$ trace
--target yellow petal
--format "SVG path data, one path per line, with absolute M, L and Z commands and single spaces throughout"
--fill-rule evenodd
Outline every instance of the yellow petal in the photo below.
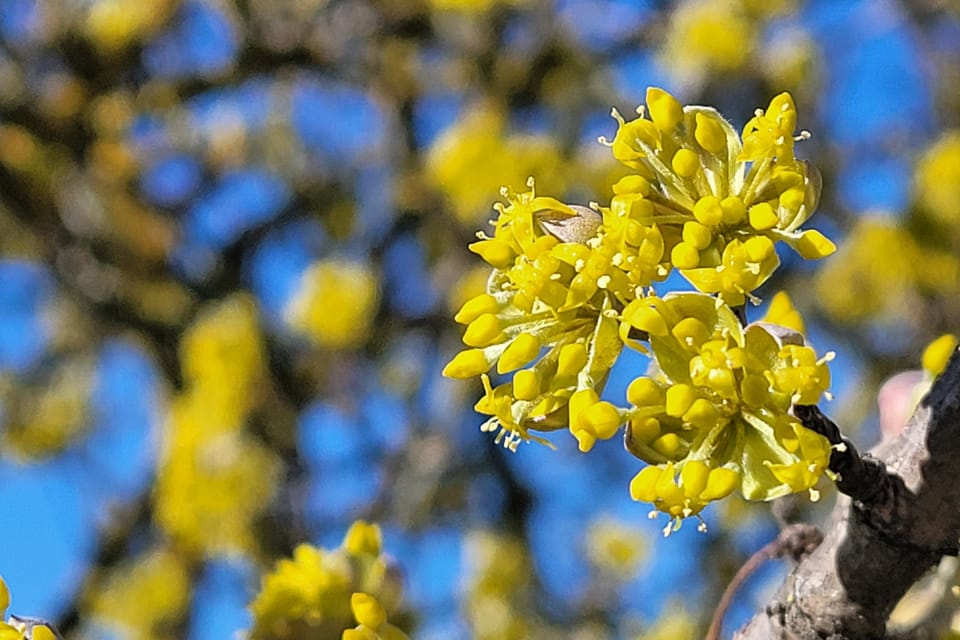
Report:
M 723 219 L 724 215 L 724 211 L 719 200 L 715 196 L 709 195 L 701 198 L 694 205 L 693 213 L 697 221 L 708 226 L 717 226 Z
M 537 372 L 531 369 L 523 369 L 515 373 L 512 381 L 513 395 L 518 400 L 524 400 L 528 401 L 536 399 L 540 393 L 541 383 Z
M 694 498 L 698 497 L 707 485 L 710 470 L 701 460 L 692 460 L 684 464 L 680 474 L 683 487 L 684 495 L 689 498 Z
M 538 356 L 540 349 L 540 343 L 536 336 L 528 333 L 521 333 L 513 340 L 500 357 L 497 366 L 498 373 L 506 373 L 519 368 L 527 364 Z
M 674 155 L 671 162 L 671 166 L 676 174 L 684 178 L 692 178 L 697 172 L 700 166 L 699 155 L 695 152 L 684 148 L 678 150 Z
M 643 468 L 631 481 L 630 486 L 630 494 L 632 499 L 636 501 L 649 502 L 654 502 L 657 497 L 656 486 L 663 471 L 661 467 L 651 465 Z
M 636 406 L 655 406 L 663 403 L 664 393 L 656 382 L 649 378 L 641 376 L 634 379 L 630 384 L 627 389 L 626 395 L 629 402 Z
M 467 379 L 488 371 L 493 364 L 487 360 L 483 349 L 468 349 L 460 352 L 446 365 L 441 374 L 449 378 Z
M 383 607 L 376 598 L 368 594 L 360 592 L 356 592 L 351 595 L 350 602 L 351 609 L 355 618 L 359 624 L 367 626 L 375 630 L 386 621 L 386 613 Z
M 680 102 L 668 92 L 656 87 L 649 87 L 646 92 L 646 101 L 651 118 L 656 126 L 663 131 L 672 131 L 683 119 L 683 108 Z
M 665 410 L 668 415 L 675 417 L 681 417 L 690 407 L 697 397 L 696 391 L 690 385 L 684 384 L 675 384 L 666 390 Z
M 496 268 L 501 269 L 505 269 L 513 265 L 516 255 L 515 251 L 507 243 L 497 239 L 487 239 L 469 244 L 468 248 L 482 257 L 487 263 Z
M 793 245 L 797 252 L 805 259 L 819 259 L 833 254 L 836 250 L 836 245 L 817 230 L 811 229 L 803 232 L 798 240 Z
M 770 204 L 766 202 L 762 202 L 751 206 L 748 211 L 750 226 L 757 230 L 767 230 L 775 227 L 780 220 Z
M 952 334 L 946 334 L 941 336 L 929 344 L 925 349 L 922 356 L 922 365 L 924 370 L 932 377 L 940 375 L 946 366 L 949 359 L 957 349 L 958 341 L 957 337 Z M 0 605 L 2 605 L 2 594 L 0 594 Z M 2 606 L 0 606 L 0 611 L 2 611 Z
M 724 467 L 720 467 L 710 471 L 705 489 L 700 495 L 701 500 L 707 502 L 721 499 L 729 495 L 735 489 L 739 482 L 739 474 L 734 470 Z
M 343 546 L 348 553 L 355 556 L 364 554 L 377 555 L 380 553 L 382 546 L 382 534 L 378 525 L 369 523 L 362 520 L 358 520 L 353 523 L 344 537 Z
M 468 326 L 463 337 L 463 341 L 467 346 L 476 347 L 484 347 L 504 340 L 503 331 L 503 325 L 494 313 L 484 313 L 472 321 Z
M 726 148 L 726 135 L 722 126 L 716 119 L 718 116 L 708 116 L 706 113 L 698 112 L 695 117 L 695 127 L 694 136 L 700 146 L 711 153 L 718 154 Z
M 484 313 L 496 313 L 499 309 L 499 304 L 493 296 L 488 294 L 484 293 L 467 300 L 455 316 L 455 321 L 462 324 L 468 324 Z

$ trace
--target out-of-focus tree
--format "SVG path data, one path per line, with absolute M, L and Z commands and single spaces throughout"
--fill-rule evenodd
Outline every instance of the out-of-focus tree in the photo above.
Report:
M 476 427 L 484 419 L 472 410 L 481 387 L 440 376 L 462 339 L 452 315 L 486 287 L 487 271 L 466 247 L 492 217 L 501 186 L 521 194 L 535 175 L 537 192 L 569 202 L 611 204 L 612 186 L 632 171 L 596 140 L 618 132 L 611 108 L 630 115 L 649 85 L 668 88 L 686 104 L 710 104 L 741 130 L 755 109 L 788 90 L 797 101 L 798 126 L 815 134 L 797 150 L 823 173 L 817 227 L 838 244 L 839 252 L 815 268 L 782 251 L 782 266 L 756 293 L 765 300 L 789 289 L 817 349 L 837 351 L 830 413 L 864 449 L 876 435 L 875 397 L 886 377 L 919 365 L 925 344 L 957 328 L 960 271 L 957 116 L 960 13 L 952 2 L 654 1 L 163 0 L 0 0 L 0 504 L 9 517 L 0 541 L 2 613 L 37 614 L 71 638 L 224 637 L 239 629 L 260 637 L 329 637 L 348 628 L 354 637 L 560 637 L 702 637 L 719 596 L 749 555 L 777 536 L 778 520 L 823 519 L 823 508 L 785 497 L 771 509 L 729 500 L 705 511 L 707 534 L 688 526 L 664 542 L 627 491 L 637 461 L 613 441 L 583 456 L 573 438 L 507 453 Z M 950 590 L 955 570 L 947 562 L 893 613 L 898 627 L 960 634 Z M 647 370 L 644 357 L 627 354 L 611 372 L 602 399 L 623 404 L 629 382 Z M 776 576 L 766 576 L 734 601 L 727 626 L 746 621 Z M 43 637 L 48 628 L 11 617 L 0 633 Z M 833 503 L 830 483 L 821 481 L 822 504 Z

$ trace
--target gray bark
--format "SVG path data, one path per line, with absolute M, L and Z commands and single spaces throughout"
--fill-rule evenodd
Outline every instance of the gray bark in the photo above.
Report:
M 885 489 L 867 499 L 852 499 L 841 494 L 825 531 L 823 543 L 792 570 L 771 602 L 734 635 L 737 640 L 768 640 L 877 639 L 887 637 L 886 623 L 891 611 L 910 586 L 935 566 L 944 555 L 956 555 L 960 535 L 960 351 L 957 351 L 918 407 L 903 433 L 896 439 L 879 444 L 870 454 L 885 464 L 888 475 Z M 855 478 L 840 478 L 838 484 L 857 483 Z

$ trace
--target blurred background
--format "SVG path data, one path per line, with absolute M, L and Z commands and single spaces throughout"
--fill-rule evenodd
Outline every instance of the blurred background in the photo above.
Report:
M 835 350 L 833 400 L 825 409 L 865 448 L 877 441 L 876 391 L 893 371 L 918 367 L 923 344 L 957 326 L 960 310 L 960 4 L 954 0 L 684 0 L 138 0 L 0 0 L 0 572 L 13 592 L 12 612 L 55 620 L 70 638 L 227 638 L 252 622 L 247 608 L 264 573 L 302 541 L 333 548 L 357 517 L 381 523 L 386 549 L 403 569 L 413 638 L 701 638 L 720 593 L 740 564 L 778 532 L 768 505 L 728 500 L 705 511 L 707 534 L 689 525 L 666 540 L 626 488 L 640 466 L 615 438 L 583 456 L 568 433 L 555 433 L 556 450 L 528 443 L 513 454 L 494 444 L 472 409 L 480 384 L 442 379 L 439 372 L 461 343 L 452 312 L 483 288 L 487 270 L 465 246 L 491 217 L 501 185 L 521 190 L 532 174 L 539 192 L 573 202 L 610 202 L 610 185 L 625 172 L 596 138 L 616 133 L 611 107 L 630 115 L 653 84 L 689 103 L 714 105 L 739 128 L 781 90 L 795 95 L 801 127 L 814 135 L 797 150 L 823 173 L 824 195 L 811 223 L 840 245 L 837 255 L 807 265 L 785 248 L 779 274 L 758 293 L 789 289 L 818 351 Z M 786 568 L 773 562 L 746 584 L 727 621 L 732 630 L 762 604 Z M 605 393 L 622 401 L 625 385 L 645 361 L 627 355 L 615 370 Z M 834 499 L 826 483 L 820 505 L 796 502 L 799 517 L 820 519 Z

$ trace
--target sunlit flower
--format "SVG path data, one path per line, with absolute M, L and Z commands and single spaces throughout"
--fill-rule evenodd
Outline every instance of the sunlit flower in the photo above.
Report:
M 615 156 L 638 173 L 628 178 L 640 186 L 634 194 L 616 192 L 610 210 L 621 211 L 626 200 L 635 209 L 644 201 L 651 216 L 646 221 L 662 228 L 677 227 L 682 233 L 665 234 L 664 254 L 700 291 L 719 294 L 728 304 L 737 305 L 768 279 L 780 262 L 773 247 L 778 240 L 790 244 L 803 258 L 819 258 L 831 254 L 836 246 L 817 231 L 799 229 L 816 208 L 821 184 L 817 171 L 794 156 L 794 142 L 807 134 L 795 135 L 797 116 L 793 100 L 786 92 L 775 97 L 766 110 L 759 110 L 744 128 L 742 137 L 711 107 L 682 106 L 672 95 L 656 87 L 647 91 L 647 109 L 638 109 L 640 117 L 629 122 L 614 110 L 620 128 L 610 145 Z
M 743 328 L 731 310 L 702 294 L 680 293 L 638 301 L 656 314 L 664 328 L 650 334 L 649 342 L 656 359 L 656 370 L 649 375 L 636 377 L 627 389 L 627 398 L 633 408 L 628 411 L 627 448 L 649 464 L 631 482 L 631 494 L 636 500 L 647 501 L 673 518 L 665 531 L 675 530 L 682 518 L 697 515 L 705 505 L 738 489 L 749 500 L 765 500 L 812 488 L 822 474 L 829 459 L 829 443 L 823 437 L 802 427 L 788 412 L 794 403 L 815 404 L 830 385 L 827 363 L 833 354 L 819 359 L 809 346 L 781 342 L 760 323 Z
M 712 72 L 722 72 L 740 68 L 748 58 L 754 48 L 756 27 L 739 2 L 728 0 L 684 0 L 672 13 L 661 56 L 664 63 L 685 78 L 695 77 Z M 716 37 L 719 32 L 724 37 Z
M 481 430 L 496 433 L 496 441 L 513 450 L 524 440 L 546 441 L 533 433 L 567 428 L 583 453 L 627 427 L 627 449 L 650 464 L 631 484 L 631 493 L 671 516 L 670 531 L 709 503 L 737 490 L 749 499 L 766 499 L 811 488 L 825 467 L 828 447 L 819 435 L 794 432 L 799 423 L 788 414 L 793 403 L 815 403 L 829 386 L 828 357 L 821 358 L 799 338 L 787 338 L 790 328 L 756 324 L 743 328 L 732 306 L 743 305 L 780 265 L 774 243 L 785 240 L 805 259 L 829 255 L 835 246 L 817 231 L 799 229 L 816 207 L 820 189 L 818 173 L 793 155 L 797 115 L 790 95 L 782 93 L 748 122 L 741 137 L 714 109 L 683 105 L 663 89 L 651 88 L 639 117 L 628 122 L 614 112 L 621 126 L 610 145 L 613 155 L 634 172 L 613 183 L 610 206 L 568 204 L 536 192 L 532 180 L 526 193 L 502 192 L 508 202 L 497 204 L 492 236 L 482 231 L 470 248 L 492 267 L 486 292 L 465 301 L 454 319 L 464 325 L 464 348 L 445 367 L 444 375 L 461 379 L 480 376 L 485 393 L 474 408 L 489 417 Z M 624 407 L 602 397 L 606 377 L 625 346 L 652 355 L 655 371 L 633 381 Z M 703 293 L 655 296 L 651 285 L 666 278 L 674 266 Z M 802 328 L 802 319 L 781 296 L 767 319 Z M 505 378 L 495 384 L 490 370 Z
M 841 253 L 818 273 L 816 283 L 817 300 L 832 318 L 847 323 L 855 323 L 869 319 L 908 318 L 919 294 L 926 292 L 941 295 L 960 291 L 960 262 L 957 257 L 939 248 L 920 245 L 913 235 L 895 221 L 879 216 L 861 217 L 851 231 Z
M 465 583 L 463 602 L 464 617 L 470 629 L 470 637 L 479 640 L 523 640 L 534 637 L 549 637 L 539 625 L 534 613 L 533 598 L 533 570 L 530 555 L 522 541 L 514 537 L 490 531 L 473 531 L 468 533 L 464 541 Z
M 292 558 L 280 560 L 273 571 L 263 577 L 260 591 L 250 606 L 254 619 L 250 637 L 255 640 L 278 640 L 309 637 L 386 640 L 407 640 L 406 634 L 387 620 L 398 614 L 401 591 L 400 581 L 381 551 L 382 537 L 378 526 L 358 520 L 351 526 L 339 548 L 330 550 L 302 544 L 295 549 Z

